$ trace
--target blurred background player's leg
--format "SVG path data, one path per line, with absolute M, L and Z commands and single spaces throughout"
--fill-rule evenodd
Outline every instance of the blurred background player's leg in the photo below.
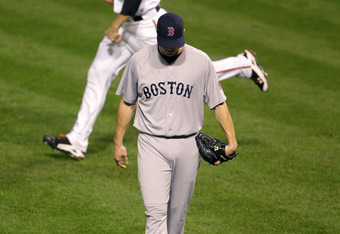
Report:
M 235 57 L 230 57 L 212 62 L 214 66 L 219 80 L 222 81 L 232 77 L 247 78 L 252 79 L 255 83 L 263 92 L 267 92 L 269 88 L 267 79 L 267 75 L 259 64 L 255 57 L 255 53 L 249 50 L 245 50 L 242 54 L 240 54 Z

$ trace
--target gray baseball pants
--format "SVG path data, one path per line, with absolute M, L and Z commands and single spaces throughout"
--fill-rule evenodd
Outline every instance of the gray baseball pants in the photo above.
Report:
M 146 234 L 175 234 L 184 233 L 185 220 L 188 209 L 194 190 L 196 177 L 200 162 L 200 158 L 195 139 L 195 135 L 184 138 L 168 138 L 151 136 L 140 132 L 138 139 L 138 174 L 143 200 L 145 206 L 146 222 Z

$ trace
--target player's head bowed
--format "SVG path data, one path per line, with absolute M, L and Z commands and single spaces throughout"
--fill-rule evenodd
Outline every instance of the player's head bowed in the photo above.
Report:
M 178 48 L 183 47 L 185 43 L 184 30 L 184 22 L 182 18 L 178 15 L 174 13 L 169 12 L 161 16 L 158 21 L 157 26 L 157 41 L 159 46 L 163 48 Z

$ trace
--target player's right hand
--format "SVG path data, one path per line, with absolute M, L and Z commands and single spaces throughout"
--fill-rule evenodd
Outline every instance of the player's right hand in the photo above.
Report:
M 121 36 L 118 33 L 118 28 L 117 28 L 113 26 L 109 27 L 105 32 L 105 34 L 111 41 L 115 42 L 119 42 L 121 40 Z
M 106 3 L 110 5 L 113 5 L 114 1 L 115 0 L 105 0 Z
M 123 164 L 128 164 L 128 160 L 126 148 L 123 145 L 119 146 L 115 145 L 114 150 L 114 158 L 116 162 L 117 166 L 118 166 L 125 169 L 126 167 L 127 166 Z M 123 160 L 124 157 L 124 162 Z

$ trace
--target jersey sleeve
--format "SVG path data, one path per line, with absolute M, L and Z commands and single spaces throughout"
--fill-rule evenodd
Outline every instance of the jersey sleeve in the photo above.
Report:
M 206 74 L 205 86 L 204 101 L 209 107 L 211 109 L 222 103 L 226 100 L 226 97 L 220 84 L 217 77 L 215 69 L 210 59 L 209 59 L 208 63 L 207 76 Z
M 131 59 L 126 66 L 125 70 L 123 74 L 117 90 L 115 95 L 119 95 L 123 94 L 124 96 L 124 101 L 130 104 L 134 104 L 137 102 L 138 96 L 138 76 L 137 67 L 136 63 L 133 62 L 133 59 Z
M 142 0 L 125 0 L 121 11 L 120 14 L 125 15 L 134 16 L 136 13 L 140 5 L 141 1 Z

